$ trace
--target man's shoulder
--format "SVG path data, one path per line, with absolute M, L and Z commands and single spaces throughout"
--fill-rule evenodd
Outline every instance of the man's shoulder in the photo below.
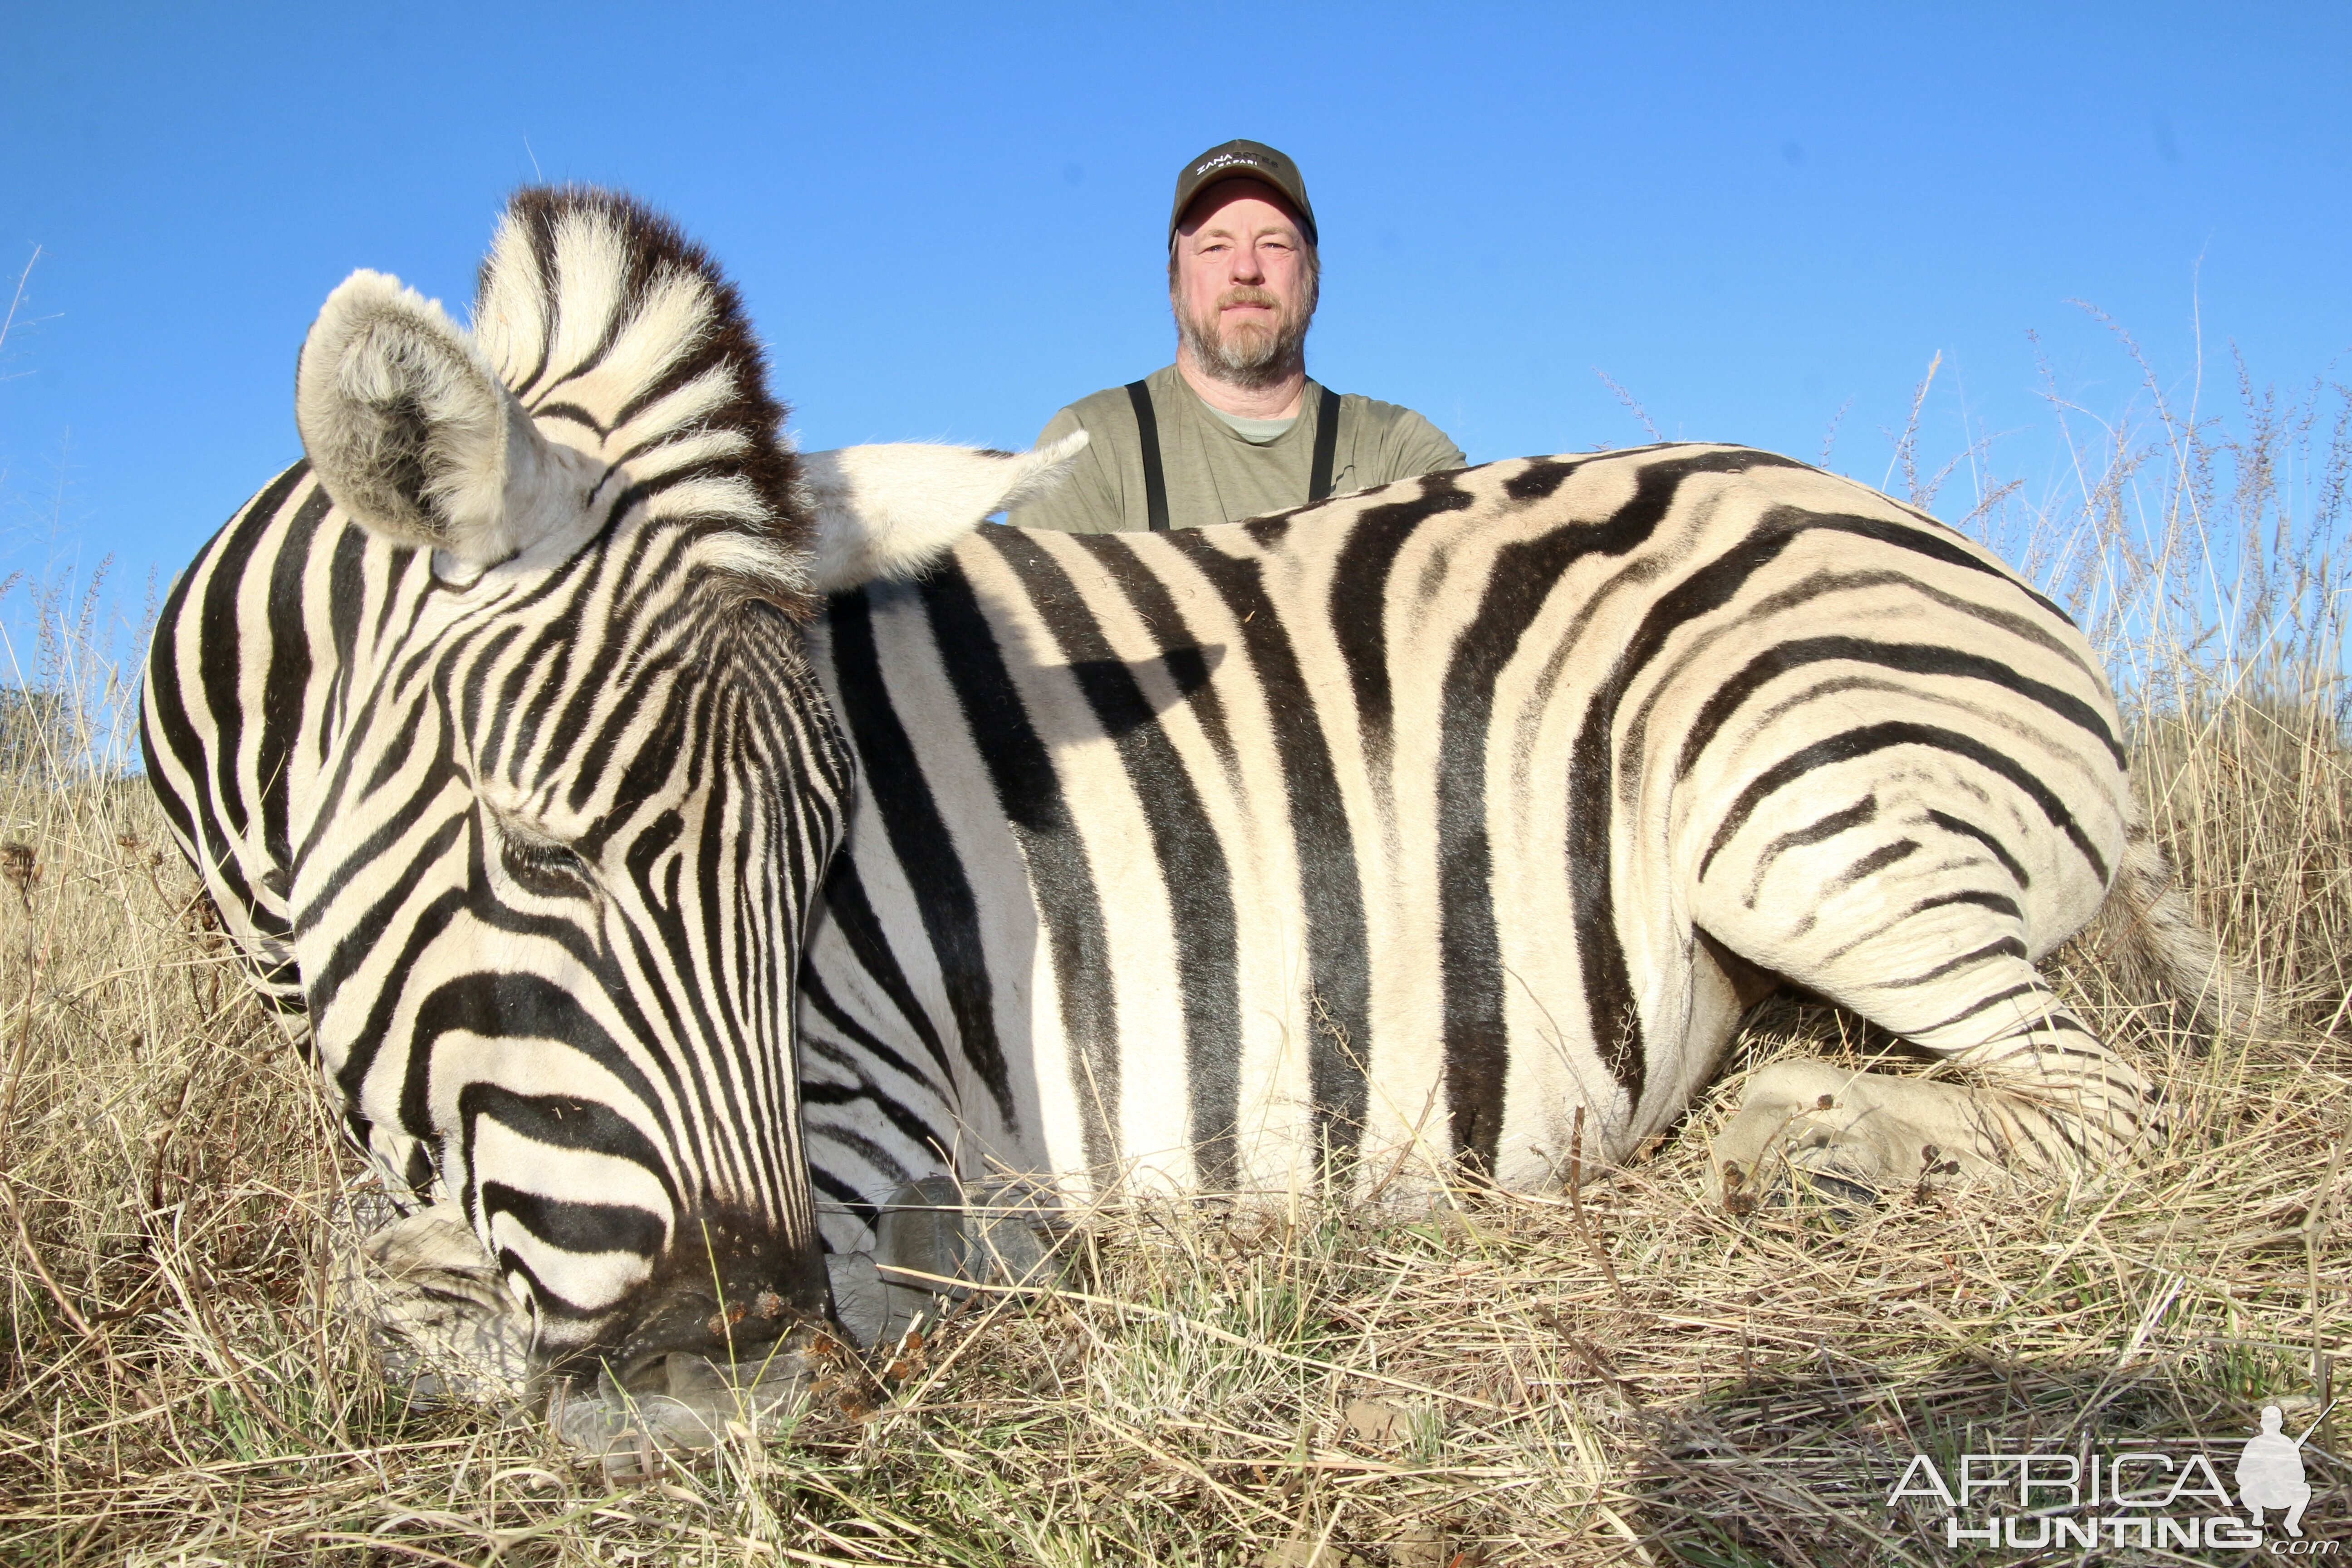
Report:
M 1133 427 L 1132 400 L 1127 384 L 1097 390 L 1066 405 L 1055 416 L 1056 421 L 1067 419 L 1078 426 L 1098 431 L 1108 423 Z M 1157 395 L 1164 391 L 1157 383 L 1174 368 L 1171 366 L 1144 378 Z
M 1350 477 L 1356 485 L 1368 487 L 1442 468 L 1457 468 L 1465 465 L 1465 456 L 1446 434 L 1420 413 L 1403 405 L 1357 395 L 1343 395 L 1341 401 L 1343 432 L 1352 429 L 1353 435 L 1343 435 L 1355 457 Z
M 1344 394 L 1341 399 L 1343 416 L 1358 418 L 1371 426 L 1383 429 L 1416 426 L 1434 427 L 1424 416 L 1410 407 L 1356 394 Z

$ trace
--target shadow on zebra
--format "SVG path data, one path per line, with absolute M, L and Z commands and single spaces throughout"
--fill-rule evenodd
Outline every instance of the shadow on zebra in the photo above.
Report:
M 1761 1072 L 1715 1150 L 1719 1194 L 1736 1207 L 1814 1182 L 1851 1198 L 1922 1179 L 2112 1163 L 2154 1122 L 2156 1089 L 2059 1005 L 2033 965 L 2109 900 L 2152 973 L 2218 1026 L 2243 997 L 2134 825 L 2112 694 L 2067 617 L 1973 542 L 1864 488 L 1761 452 L 1696 446 L 1497 462 L 1234 526 L 1151 535 L 1045 536 L 980 523 L 1055 475 L 1085 437 L 1026 456 L 910 445 L 796 455 L 735 294 L 705 254 L 646 208 L 596 191 L 530 189 L 513 198 L 483 268 L 470 330 L 388 277 L 361 271 L 331 295 L 300 354 L 295 410 L 305 455 L 224 526 L 171 591 L 151 651 L 142 716 L 149 776 L 252 973 L 339 1102 L 388 1219 L 346 1249 L 342 1287 L 416 1394 L 549 1402 L 567 1438 L 611 1456 L 759 1424 L 845 1357 L 824 1335 L 887 1339 L 959 1274 L 1034 1266 L 1053 1215 L 1157 1193 L 1396 1199 L 1464 1182 L 1554 1187 L 1571 1152 L 1614 1160 L 1675 1121 L 1714 1073 L 1746 1005 L 1783 979 L 1842 1004 L 1951 1065 L 1939 1079 L 1785 1062 Z

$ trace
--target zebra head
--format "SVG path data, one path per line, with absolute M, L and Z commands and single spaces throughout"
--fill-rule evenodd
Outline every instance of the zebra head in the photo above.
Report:
M 258 931 L 278 900 L 321 1064 L 376 1162 L 425 1200 L 455 1205 L 527 1312 L 541 1363 L 601 1358 L 622 1372 L 677 1352 L 740 1353 L 827 1310 L 827 1284 L 799 1136 L 793 994 L 803 931 L 854 786 L 844 747 L 801 651 L 800 628 L 828 589 L 915 565 L 1013 495 L 1049 479 L 1076 448 L 1014 458 L 930 448 L 863 448 L 801 459 L 781 437 L 758 347 L 718 268 L 666 221 L 620 196 L 529 189 L 513 200 L 483 268 L 470 331 L 391 277 L 360 271 L 330 296 L 301 352 L 296 413 L 315 489 L 297 470 L 247 510 L 277 519 L 230 598 L 267 626 L 234 637 L 246 728 L 291 730 L 278 764 L 256 769 L 256 793 L 280 797 L 283 828 L 246 905 Z M 225 635 L 173 596 L 151 685 L 151 753 L 171 746 L 161 649 Z M 237 828 L 186 830 L 219 897 Z M 196 766 L 154 768 L 214 799 Z M 218 540 L 195 572 L 227 574 Z

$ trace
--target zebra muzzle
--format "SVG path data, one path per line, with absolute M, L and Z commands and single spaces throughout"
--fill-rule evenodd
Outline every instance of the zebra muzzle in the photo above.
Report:
M 750 1289 L 738 1297 L 693 1292 L 673 1297 L 644 1319 L 606 1363 L 616 1370 L 621 1385 L 630 1389 L 660 1387 L 669 1358 L 685 1353 L 724 1364 L 759 1359 L 796 1324 L 808 1321 L 810 1315 L 791 1310 L 779 1292 L 764 1287 Z

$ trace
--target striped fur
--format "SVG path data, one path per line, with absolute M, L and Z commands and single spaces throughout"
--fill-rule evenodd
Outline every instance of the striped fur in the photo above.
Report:
M 320 1068 L 362 1142 L 425 1229 L 471 1228 L 520 1306 L 540 1360 L 609 1352 L 623 1365 L 769 1339 L 828 1301 L 794 1110 L 793 995 L 803 929 L 852 786 L 848 761 L 802 653 L 814 521 L 733 292 L 701 251 L 642 207 L 593 192 L 524 191 L 501 223 L 467 332 L 394 280 L 362 272 L 331 297 L 303 353 L 297 407 L 306 451 L 206 545 L 167 599 L 148 666 L 143 725 L 150 780 L 269 999 L 307 1017 Z M 715 1298 L 755 1309 L 747 1322 L 719 1322 Z
M 2058 1005 L 2033 963 L 2090 920 L 2126 858 L 2131 811 L 2113 694 L 2069 619 L 1979 546 L 1854 483 L 1754 450 L 1689 446 L 1503 462 L 1399 484 L 1260 521 L 1170 533 L 1076 536 L 985 527 L 922 581 L 837 595 L 811 646 L 865 780 L 812 942 L 803 987 L 803 1097 L 824 1228 L 836 1249 L 866 1249 L 877 1213 L 928 1178 L 1038 1179 L 1069 1203 L 1157 1191 L 1317 1191 L 1360 1197 L 1464 1168 L 1520 1189 L 1559 1183 L 1582 1114 L 1587 1154 L 1618 1158 L 1675 1121 L 1716 1070 L 1745 1005 L 1779 977 L 1840 1002 L 1966 1071 L 1965 1084 L 1791 1064 L 1762 1073 L 1717 1152 L 1735 1203 L 1790 1158 L 1817 1175 L 1878 1187 L 1950 1167 L 2113 1159 L 2147 1124 L 2154 1089 Z

